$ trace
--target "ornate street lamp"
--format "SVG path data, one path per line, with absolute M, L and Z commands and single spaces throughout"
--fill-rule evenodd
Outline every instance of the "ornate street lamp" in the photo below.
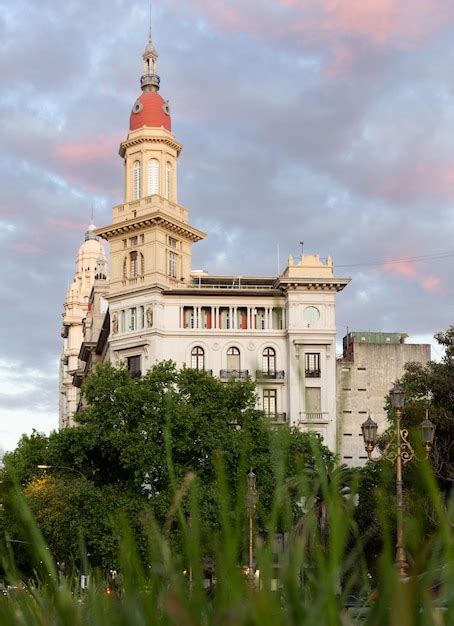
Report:
M 366 452 L 370 461 L 378 461 L 385 459 L 396 463 L 396 485 L 397 519 L 396 558 L 396 565 L 398 573 L 402 577 L 407 576 L 408 566 L 404 548 L 402 470 L 404 464 L 410 461 L 415 457 L 415 453 L 408 439 L 408 429 L 401 429 L 402 410 L 405 403 L 405 390 L 397 383 L 389 393 L 392 406 L 395 410 L 396 417 L 395 428 L 391 430 L 392 436 L 379 457 L 373 458 L 372 453 L 377 443 L 377 424 L 369 417 L 361 426 Z M 426 452 L 426 458 L 429 454 L 433 443 L 435 427 L 428 418 L 428 411 L 426 411 L 426 418 L 420 425 L 422 439 Z
M 256 490 L 256 475 L 251 468 L 250 472 L 247 475 L 247 506 L 249 527 L 248 544 L 248 579 L 251 586 L 254 586 L 254 579 L 253 546 L 254 541 L 253 530 L 253 520 L 258 499 L 258 494 Z

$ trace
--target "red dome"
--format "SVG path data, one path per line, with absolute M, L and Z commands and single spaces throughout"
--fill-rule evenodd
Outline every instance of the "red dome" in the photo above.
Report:
M 132 131 L 140 128 L 144 126 L 158 128 L 163 127 L 171 132 L 171 119 L 168 110 L 168 106 L 165 100 L 155 91 L 144 91 L 134 104 L 132 110 L 130 117 L 130 130 Z

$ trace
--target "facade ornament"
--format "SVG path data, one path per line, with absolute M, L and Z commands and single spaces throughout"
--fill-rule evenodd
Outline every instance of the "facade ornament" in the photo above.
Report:
M 152 328 L 153 326 L 153 310 L 151 306 L 148 306 L 146 310 L 146 316 L 147 326 L 148 328 Z
M 113 316 L 112 321 L 112 330 L 113 334 L 117 334 L 118 332 L 118 317 L 116 312 Z

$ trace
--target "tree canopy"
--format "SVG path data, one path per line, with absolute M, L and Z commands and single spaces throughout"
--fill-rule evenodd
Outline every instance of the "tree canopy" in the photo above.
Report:
M 316 470 L 316 457 L 327 463 L 332 461 L 332 455 L 315 436 L 287 428 L 271 429 L 262 412 L 255 409 L 255 388 L 252 380 L 224 383 L 204 372 L 191 369 L 178 370 L 172 361 L 158 363 L 141 379 L 133 379 L 125 368 L 104 364 L 97 367 L 87 379 L 82 390 L 85 407 L 77 416 L 79 426 L 54 432 L 48 437 L 38 433 L 23 437 L 15 451 L 5 456 L 7 486 L 14 479 L 22 485 L 27 499 L 53 552 L 58 559 L 69 560 L 79 552 L 80 536 L 84 538 L 93 563 L 105 567 L 115 562 L 117 536 L 115 516 L 122 511 L 140 536 L 141 514 L 148 511 L 163 525 L 176 492 L 188 474 L 197 476 L 204 543 L 209 550 L 212 533 L 218 523 L 217 483 L 222 466 L 232 506 L 244 497 L 247 470 L 252 466 L 257 476 L 257 489 L 259 494 L 258 515 L 263 520 L 269 515 L 278 472 L 287 477 L 308 469 Z M 6 494 L 6 518 L 13 532 L 20 538 L 21 529 Z M 47 470 L 37 469 L 39 464 L 49 465 Z

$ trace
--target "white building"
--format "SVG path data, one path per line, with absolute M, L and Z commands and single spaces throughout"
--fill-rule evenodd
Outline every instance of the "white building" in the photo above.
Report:
M 72 425 L 72 417 L 77 409 L 80 395 L 77 387 L 73 385 L 73 377 L 78 368 L 80 348 L 85 335 L 84 321 L 89 310 L 90 295 L 95 281 L 101 277 L 106 280 L 106 257 L 104 249 L 95 233 L 96 227 L 92 224 L 86 232 L 84 243 L 80 246 L 76 262 L 76 269 L 73 281 L 68 289 L 64 305 L 62 334 L 63 340 L 62 353 L 60 363 L 59 390 L 59 428 Z
M 318 255 L 306 255 L 294 260 L 290 257 L 286 268 L 280 276 L 217 276 L 191 270 L 192 245 L 206 237 L 205 233 L 189 224 L 189 211 L 178 203 L 177 162 L 182 147 L 172 132 L 169 105 L 158 93 L 160 80 L 156 72 L 157 53 L 150 40 L 144 52 L 144 72 L 141 79 L 142 94 L 133 105 L 128 135 L 119 148 L 124 162 L 124 203 L 113 208 L 112 223 L 96 230 L 96 234 L 110 242 L 110 274 L 108 295 L 110 318 L 109 357 L 113 363 L 126 362 L 131 373 L 138 376 L 162 359 L 173 359 L 178 365 L 206 369 L 222 380 L 240 379 L 249 375 L 258 382 L 258 407 L 264 410 L 272 423 L 290 425 L 318 433 L 333 451 L 336 445 L 336 395 L 335 304 L 336 294 L 348 284 L 349 278 L 334 278 L 332 259 L 321 260 Z

